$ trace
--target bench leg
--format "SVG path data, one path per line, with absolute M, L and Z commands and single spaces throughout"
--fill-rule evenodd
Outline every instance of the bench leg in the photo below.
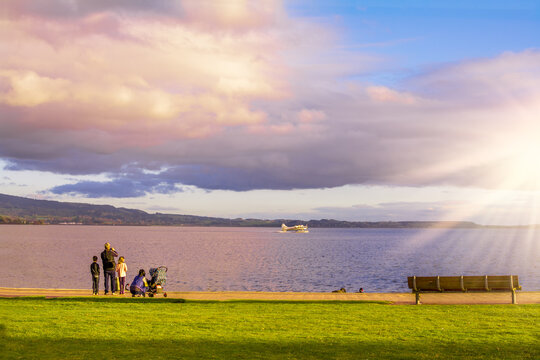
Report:
M 416 305 L 420 305 L 421 304 L 420 299 L 420 292 L 418 291 L 416 291 L 415 294 Z
M 512 289 L 512 304 L 517 304 L 517 297 L 515 289 Z

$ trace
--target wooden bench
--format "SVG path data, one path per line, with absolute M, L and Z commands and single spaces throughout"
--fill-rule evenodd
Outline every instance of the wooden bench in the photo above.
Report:
M 512 304 L 517 304 L 516 290 L 521 290 L 517 275 L 493 276 L 450 276 L 408 277 L 408 286 L 416 296 L 416 305 L 420 304 L 420 292 L 479 292 L 502 291 L 508 291 L 512 293 Z

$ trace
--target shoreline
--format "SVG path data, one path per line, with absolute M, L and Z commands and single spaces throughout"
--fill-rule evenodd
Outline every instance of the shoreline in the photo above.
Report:
M 332 293 L 302 292 L 268 292 L 246 291 L 166 291 L 168 298 L 175 298 L 189 300 L 203 300 L 218 301 L 241 300 L 276 301 L 386 301 L 396 305 L 415 305 L 415 295 L 409 292 L 405 293 Z M 466 293 L 421 293 L 421 300 L 423 305 L 466 305 L 489 304 L 511 304 L 511 292 L 468 292 Z M 38 296 L 49 298 L 70 297 L 93 297 L 91 289 L 55 289 L 33 288 L 16 288 L 0 287 L 0 298 L 8 298 Z M 540 291 L 517 291 L 517 304 L 540 304 Z M 132 298 L 128 291 L 125 295 L 107 295 L 106 298 Z M 99 298 L 106 297 L 101 289 Z M 157 298 L 163 298 L 162 294 L 158 294 Z
M 400 225 L 395 225 L 395 223 L 423 223 L 423 221 L 381 221 L 379 222 L 376 221 L 372 222 L 366 222 L 366 225 L 355 225 L 349 226 L 345 225 L 337 226 L 329 226 L 309 225 L 310 229 L 409 229 L 418 230 L 441 229 L 445 230 L 452 229 L 467 229 L 471 230 L 494 229 L 525 229 L 527 230 L 540 228 L 540 224 L 515 225 L 487 224 L 460 225 L 444 224 L 444 221 L 432 221 L 436 224 Z M 270 225 L 237 225 L 239 224 L 231 225 L 224 223 L 207 225 L 205 224 L 160 224 L 120 223 L 57 223 L 53 222 L 49 223 L 34 223 L 29 220 L 23 220 L 26 222 L 20 222 L 0 223 L 0 226 L 4 225 L 13 226 L 86 226 L 97 227 L 101 226 L 108 227 L 114 226 L 127 227 L 168 227 L 191 228 L 195 227 L 212 228 L 273 228 L 279 231 L 280 227 L 274 224 Z M 294 222 L 305 223 L 309 223 L 319 220 L 302 220 Z M 340 220 L 333 220 L 339 222 L 343 222 Z

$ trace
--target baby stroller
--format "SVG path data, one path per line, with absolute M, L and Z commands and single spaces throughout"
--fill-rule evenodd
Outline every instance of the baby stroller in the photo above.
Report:
M 161 266 L 157 268 L 150 268 L 149 273 L 152 279 L 148 283 L 149 287 L 147 292 L 150 297 L 154 297 L 155 295 L 163 293 L 163 297 L 167 297 L 167 293 L 163 291 L 163 287 L 166 283 L 166 279 L 167 267 Z

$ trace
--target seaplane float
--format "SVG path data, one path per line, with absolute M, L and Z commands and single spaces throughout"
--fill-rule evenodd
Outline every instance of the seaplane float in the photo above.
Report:
M 308 233 L 308 226 L 306 225 L 297 225 L 289 227 L 284 224 L 282 224 L 281 228 L 281 232 L 289 232 L 304 233 Z

